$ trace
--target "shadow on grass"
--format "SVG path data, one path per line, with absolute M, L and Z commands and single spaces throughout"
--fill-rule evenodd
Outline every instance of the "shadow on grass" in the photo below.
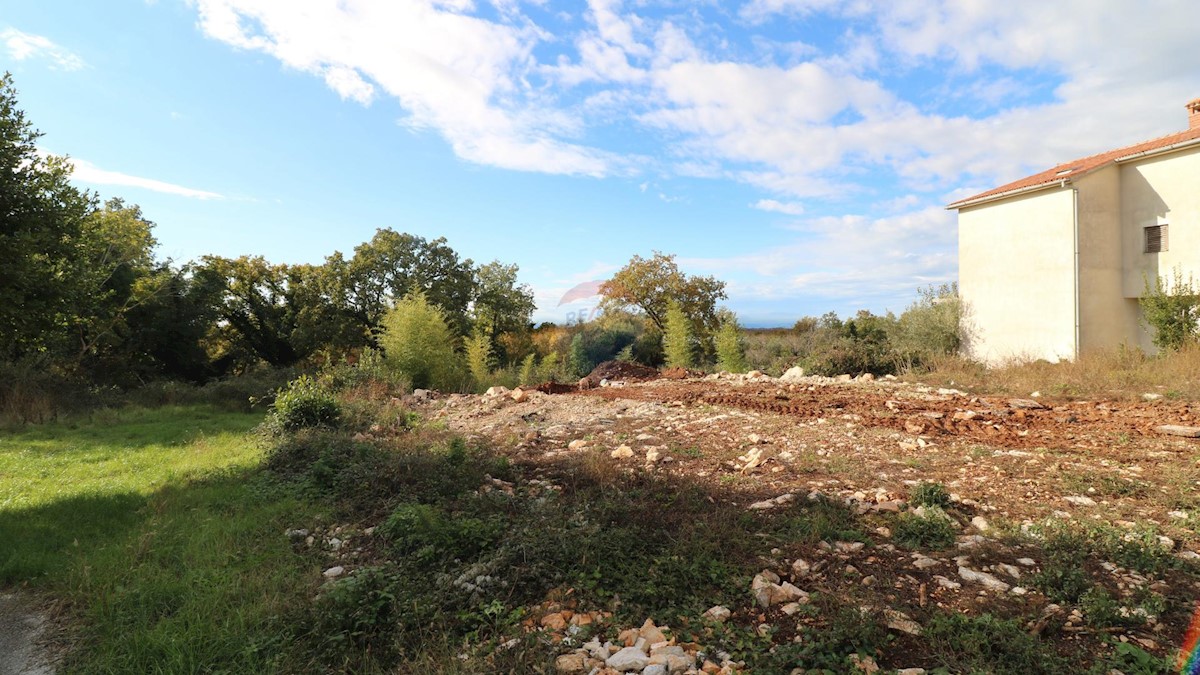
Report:
M 12 542 L 0 550 L 0 585 L 30 582 L 66 600 L 79 624 L 73 632 L 77 639 L 63 666 L 70 672 L 267 672 L 281 669 L 299 671 L 303 666 L 281 667 L 291 653 L 285 647 L 320 578 L 321 560 L 297 554 L 283 534 L 286 529 L 321 519 L 320 507 L 292 496 L 260 468 L 221 471 L 206 478 L 172 484 L 147 495 L 124 493 L 70 497 L 35 507 L 0 512 L 0 541 Z

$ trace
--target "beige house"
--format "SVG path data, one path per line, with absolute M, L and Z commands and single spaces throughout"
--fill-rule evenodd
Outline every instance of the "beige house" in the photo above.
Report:
M 968 349 L 971 356 L 992 364 L 1015 358 L 1071 359 L 1086 350 L 1126 344 L 1153 351 L 1149 335 L 1141 324 L 1138 300 L 1149 277 L 1170 276 L 1174 267 L 1200 280 L 1200 98 L 1188 104 L 1188 131 L 1077 160 L 948 205 L 959 212 L 959 290 L 969 309 L 974 336 Z

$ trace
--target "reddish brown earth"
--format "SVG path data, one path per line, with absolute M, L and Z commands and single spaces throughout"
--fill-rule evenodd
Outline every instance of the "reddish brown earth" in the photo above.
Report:
M 826 571 L 794 582 L 802 588 L 891 607 L 915 617 L 931 607 L 1036 617 L 1054 606 L 1034 589 L 1023 595 L 989 591 L 959 577 L 957 557 L 1014 585 L 1025 584 L 1044 561 L 1038 546 L 1010 536 L 1026 525 L 1063 521 L 1154 529 L 1176 557 L 1185 558 L 1200 550 L 1200 440 L 1164 435 L 1157 426 L 1196 424 L 1200 412 L 1194 404 L 1173 401 L 1129 402 L 999 398 L 888 380 L 870 382 L 804 378 L 789 382 L 767 377 L 713 376 L 635 382 L 609 378 L 616 386 L 548 388 L 519 404 L 507 396 L 448 398 L 432 412 L 454 431 L 487 438 L 517 460 L 552 474 L 559 463 L 572 457 L 593 457 L 628 471 L 648 471 L 707 486 L 714 499 L 743 507 L 790 492 L 801 500 L 814 491 L 852 505 L 872 528 L 892 523 L 886 510 L 905 503 L 919 482 L 940 482 L 953 494 L 955 515 L 962 527 L 956 548 L 934 554 L 936 567 L 915 569 L 913 555 L 890 545 L 885 527 L 872 547 L 860 552 L 781 545 L 775 570 L 785 577 L 791 561 L 801 557 Z M 1116 592 L 1144 584 L 1170 598 L 1172 609 L 1147 627 L 1099 631 L 1057 615 L 1029 625 L 1030 632 L 1052 632 L 1066 640 L 1094 640 L 1115 633 L 1157 654 L 1169 654 L 1180 640 L 1200 588 L 1193 570 L 1140 580 L 1127 569 L 1102 569 L 1098 559 L 1094 571 Z M 785 637 L 798 621 L 751 607 L 734 608 L 734 617 L 779 624 Z M 907 637 L 900 635 L 894 667 L 921 664 L 921 654 L 904 652 Z M 1021 567 L 1022 578 L 1008 578 L 1000 571 L 1032 557 L 1036 565 Z M 610 460 L 609 453 L 624 446 L 633 452 L 627 459 Z M 942 588 L 938 575 L 962 584 L 962 589 Z M 988 521 L 989 531 L 970 524 L 975 515 Z M 866 575 L 874 580 L 869 593 L 857 582 Z M 856 577 L 840 573 L 845 565 L 854 565 Z M 969 539 L 986 531 L 974 546 Z

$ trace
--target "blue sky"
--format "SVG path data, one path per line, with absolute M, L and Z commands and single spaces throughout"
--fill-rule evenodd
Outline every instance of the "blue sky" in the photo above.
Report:
M 727 280 L 731 306 L 748 325 L 789 325 L 803 315 L 904 309 L 919 287 L 957 278 L 955 217 L 944 204 L 1065 160 L 1184 129 L 1184 103 L 1200 95 L 1199 5 L 1190 0 L 1090 0 L 979 2 L 952 0 L 744 0 L 739 2 L 447 0 L 13 0 L 0 9 L 0 69 L 12 71 L 26 114 L 44 133 L 43 150 L 72 157 L 79 185 L 138 204 L 156 225 L 161 254 L 181 262 L 203 254 L 257 254 L 279 262 L 317 262 L 336 249 L 347 253 L 381 226 L 447 240 L 466 258 L 517 263 L 539 300 L 538 320 L 561 320 L 594 304 L 594 300 L 556 305 L 571 286 L 610 275 L 634 254 L 675 253 L 684 270 Z

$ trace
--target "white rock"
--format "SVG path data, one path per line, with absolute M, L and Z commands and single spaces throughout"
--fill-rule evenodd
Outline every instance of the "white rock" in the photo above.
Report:
M 780 377 L 780 382 L 800 382 L 804 380 L 805 376 L 805 372 L 803 368 L 798 366 L 791 367 Z
M 646 459 L 647 463 L 657 463 L 661 458 L 660 450 L 656 447 L 652 447 L 647 450 L 646 455 Z
M 718 605 L 719 606 L 714 606 L 705 611 L 703 615 L 704 617 L 717 622 L 723 623 L 731 617 L 731 610 L 726 607 Z
M 941 575 L 935 575 L 934 579 L 939 586 L 948 590 L 957 590 L 961 588 L 961 584 L 953 581 Z
M 634 453 L 632 449 L 627 445 L 621 445 L 610 453 L 610 456 L 615 459 L 625 459 L 633 457 Z
M 985 532 L 990 529 L 990 525 L 986 519 L 981 516 L 974 516 L 971 521 L 971 525 L 981 532 Z
M 642 675 L 668 675 L 667 665 L 663 664 L 652 664 L 645 667 L 642 671 Z
M 976 571 L 966 567 L 960 566 L 958 569 L 959 576 L 966 581 L 980 583 L 989 589 L 1004 592 L 1010 590 L 1010 585 L 985 572 Z
M 1093 499 L 1089 497 L 1076 495 L 1074 496 L 1068 496 L 1064 497 L 1064 500 L 1073 505 L 1078 506 L 1084 506 L 1089 507 L 1096 506 L 1097 502 Z
M 323 572 L 323 576 L 330 579 L 335 578 L 342 575 L 345 571 L 342 566 L 335 566 L 327 569 Z
M 636 647 L 625 647 L 608 658 L 606 662 L 607 666 L 619 672 L 642 671 L 649 663 L 649 657 L 645 652 Z
M 507 387 L 499 386 L 492 386 L 486 391 L 485 396 L 490 397 L 504 396 L 510 393 L 510 391 Z

